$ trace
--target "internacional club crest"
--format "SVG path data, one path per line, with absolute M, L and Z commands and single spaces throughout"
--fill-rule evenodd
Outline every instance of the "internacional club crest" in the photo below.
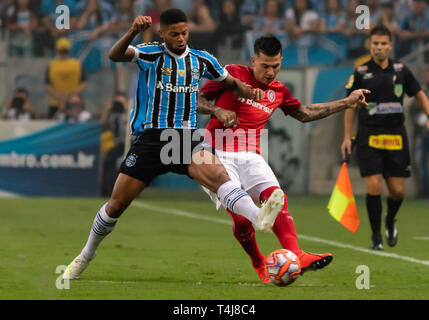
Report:
M 274 90 L 270 89 L 269 91 L 268 89 L 267 96 L 267 97 L 270 102 L 274 102 L 276 97 L 275 92 Z

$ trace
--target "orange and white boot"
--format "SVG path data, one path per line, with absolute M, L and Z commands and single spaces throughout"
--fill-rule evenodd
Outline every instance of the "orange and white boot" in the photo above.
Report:
M 263 266 L 257 267 L 253 266 L 254 269 L 258 275 L 260 279 L 263 283 L 270 283 L 270 281 L 268 277 L 266 276 L 265 269 L 265 263 Z
M 321 269 L 325 267 L 331 263 L 333 259 L 333 255 L 331 253 L 317 254 L 306 252 L 302 250 L 299 251 L 301 252 L 296 253 L 296 254 L 300 261 L 301 265 L 301 275 L 308 271 L 315 271 L 319 269 Z

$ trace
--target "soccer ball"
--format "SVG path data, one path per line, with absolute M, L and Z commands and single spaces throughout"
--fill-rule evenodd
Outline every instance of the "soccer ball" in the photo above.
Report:
M 269 278 L 270 282 L 278 286 L 286 286 L 291 284 L 297 279 L 301 272 L 301 267 L 300 262 L 298 258 L 292 251 L 285 249 L 277 249 L 269 254 L 266 259 L 265 268 L 265 272 L 267 277 Z

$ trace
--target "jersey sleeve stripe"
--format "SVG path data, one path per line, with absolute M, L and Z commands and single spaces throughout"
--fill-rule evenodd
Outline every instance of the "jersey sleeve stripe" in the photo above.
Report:
M 147 62 L 153 62 L 157 60 L 163 53 L 164 52 L 159 52 L 151 54 L 144 53 L 140 52 L 138 58 Z
M 128 48 L 134 50 L 134 56 L 131 61 L 132 62 L 136 62 L 139 56 L 139 52 L 137 48 L 135 47 L 130 45 Z
M 215 58 L 208 54 L 204 55 L 200 53 L 202 52 L 197 51 L 193 51 L 194 54 L 201 60 L 206 64 L 208 72 L 210 73 L 215 81 L 220 81 L 224 80 L 227 76 L 228 74 L 226 70 L 227 69 L 222 68 L 218 62 Z M 217 66 L 222 69 L 220 71 L 217 67 Z

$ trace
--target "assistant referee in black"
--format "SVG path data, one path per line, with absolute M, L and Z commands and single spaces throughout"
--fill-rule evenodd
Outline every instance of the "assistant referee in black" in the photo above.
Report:
M 411 172 L 409 148 L 406 130 L 404 124 L 404 94 L 415 98 L 425 113 L 429 116 L 429 101 L 413 74 L 403 63 L 389 58 L 392 47 L 392 35 L 388 28 L 381 26 L 375 26 L 370 33 L 370 61 L 358 67 L 350 78 L 346 88 L 350 92 L 358 88 L 363 88 L 372 91 L 367 97 L 368 108 L 359 108 L 358 113 L 357 154 L 361 175 L 365 180 L 367 192 L 366 204 L 372 231 L 372 250 L 383 250 L 383 242 L 381 233 L 382 215 L 382 205 L 381 196 L 384 178 L 388 190 L 387 205 L 387 214 L 385 218 L 385 233 L 386 241 L 389 246 L 395 246 L 398 240 L 398 234 L 395 224 L 395 218 L 403 200 L 405 178 L 409 177 Z M 344 140 L 341 147 L 343 159 L 351 152 L 351 145 L 352 129 L 355 117 L 355 110 L 349 109 L 345 111 L 344 130 Z M 429 129 L 429 119 L 427 125 Z

